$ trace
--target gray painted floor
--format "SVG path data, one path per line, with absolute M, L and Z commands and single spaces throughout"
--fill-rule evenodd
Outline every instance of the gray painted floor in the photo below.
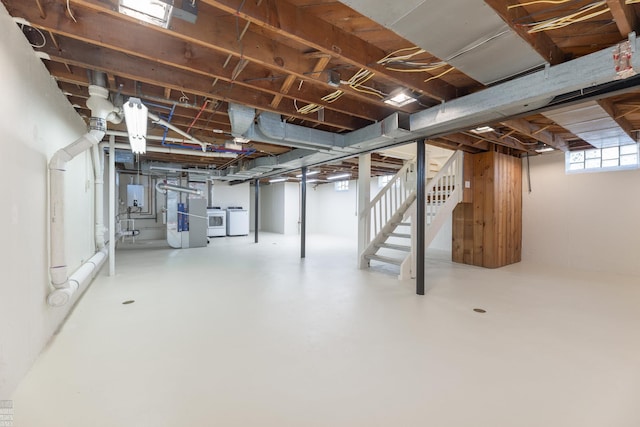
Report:
M 256 246 L 251 237 L 215 238 L 206 249 L 172 250 L 153 243 L 118 251 L 116 277 L 99 276 L 14 395 L 15 426 L 94 426 L 437 426 L 441 427 L 490 426 L 637 427 L 640 423 L 640 286 L 637 279 L 560 271 L 541 271 L 522 263 L 493 271 L 455 264 L 436 256 L 427 261 L 427 296 L 415 296 L 413 281 L 399 282 L 390 272 L 357 271 L 353 242 L 319 236 L 308 237 L 307 259 L 301 262 L 297 238 L 264 233 Z

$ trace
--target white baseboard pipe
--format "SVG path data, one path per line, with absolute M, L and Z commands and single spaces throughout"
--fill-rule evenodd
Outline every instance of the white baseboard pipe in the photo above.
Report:
M 97 274 L 107 258 L 107 254 L 108 248 L 103 246 L 103 248 L 95 254 L 86 262 L 79 267 L 68 279 L 66 287 L 57 288 L 48 294 L 47 303 L 53 307 L 60 307 L 66 305 L 77 291 L 91 281 Z

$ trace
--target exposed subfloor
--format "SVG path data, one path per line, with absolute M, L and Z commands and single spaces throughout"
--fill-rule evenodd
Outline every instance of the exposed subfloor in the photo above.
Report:
M 536 269 L 523 263 L 495 270 L 458 265 L 436 257 L 427 259 L 427 295 L 415 296 L 413 281 L 400 282 L 389 273 L 357 270 L 354 243 L 336 238 L 308 236 L 306 260 L 299 260 L 299 238 L 263 233 L 257 246 L 250 237 L 212 239 L 208 248 L 175 250 L 144 242 L 117 252 L 117 276 L 108 278 L 105 267 L 13 396 L 16 427 L 187 426 L 436 426 L 443 427 L 490 426 L 637 427 L 640 423 L 640 286 L 637 278 Z

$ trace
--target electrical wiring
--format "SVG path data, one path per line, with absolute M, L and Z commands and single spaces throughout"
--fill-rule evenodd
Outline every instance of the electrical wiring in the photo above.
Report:
M 75 23 L 77 23 L 77 21 L 72 12 L 70 6 L 70 0 L 66 0 L 66 2 L 67 10 L 70 16 Z
M 585 6 L 581 8 L 577 11 L 565 16 L 532 23 L 526 25 L 531 27 L 528 31 L 528 33 L 533 33 L 559 29 L 575 23 L 582 22 L 607 12 L 610 10 L 606 1 L 598 1 Z M 605 8 L 601 10 L 594 10 L 603 6 Z
M 433 76 L 423 81 L 425 82 L 425 83 L 435 79 L 437 79 L 445 75 L 454 70 L 455 70 L 455 67 L 452 66 L 452 67 L 445 71 L 435 76 Z
M 573 0 L 535 0 L 537 1 L 532 1 L 524 3 L 517 4 L 511 5 L 508 6 L 507 9 L 511 9 L 537 4 L 561 4 L 566 3 L 571 1 Z

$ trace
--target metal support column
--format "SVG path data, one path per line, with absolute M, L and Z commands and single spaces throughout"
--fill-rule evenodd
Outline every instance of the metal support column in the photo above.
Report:
M 307 168 L 303 166 L 302 170 L 301 187 L 301 249 L 301 258 L 305 258 L 306 254 L 306 188 Z
M 416 293 L 423 296 L 425 292 L 425 245 L 426 213 L 425 186 L 426 188 L 425 157 L 425 151 L 426 140 L 417 140 L 417 153 L 416 194 L 416 235 Z
M 109 254 L 109 276 L 115 276 L 115 248 L 116 244 L 115 235 L 115 193 L 115 136 L 110 135 L 109 140 L 109 217 L 109 246 L 108 250 Z
M 255 189 L 254 208 L 254 223 L 255 243 L 258 243 L 259 239 L 259 215 L 260 211 L 259 206 L 259 192 L 260 188 L 259 179 L 256 179 L 254 189 Z

